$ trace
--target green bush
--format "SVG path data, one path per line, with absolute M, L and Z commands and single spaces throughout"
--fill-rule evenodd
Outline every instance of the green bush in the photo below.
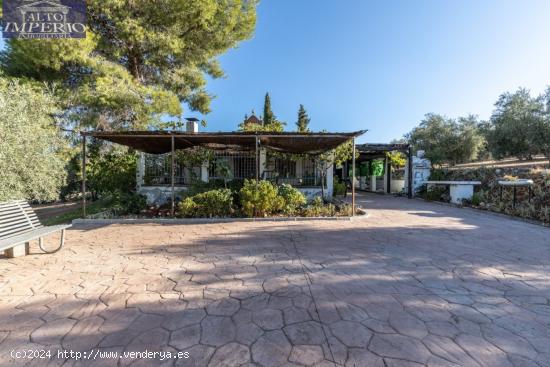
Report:
M 336 175 L 333 180 L 333 195 L 337 196 L 340 195 L 340 196 L 345 195 L 346 191 L 346 185 L 343 181 L 342 183 Z
M 474 193 L 471 200 L 471 204 L 474 206 L 479 206 L 482 201 L 482 197 L 480 193 Z
M 131 152 L 125 147 L 116 146 L 93 139 L 89 146 L 90 150 L 87 168 L 87 187 L 90 191 L 94 200 L 102 195 L 118 192 L 128 192 L 136 189 L 136 174 L 137 160 L 138 156 L 136 152 Z
M 54 98 L 37 87 L 5 78 L 0 71 L 0 201 L 19 199 L 38 201 L 52 201 L 58 199 L 66 178 L 65 163 L 63 151 L 69 148 L 68 142 L 64 140 L 60 129 L 56 127 L 56 122 L 53 116 L 58 112 Z
M 292 215 L 296 213 L 299 208 L 306 204 L 307 200 L 303 193 L 295 188 L 288 184 L 284 184 L 278 187 L 278 195 L 283 201 L 282 212 L 286 215 Z
M 242 212 L 245 216 L 249 217 L 258 216 L 262 217 L 273 214 L 279 211 L 284 207 L 284 199 L 278 195 L 277 187 L 268 181 L 262 180 L 258 182 L 254 180 L 245 180 L 242 188 L 240 191 L 240 197 Z
M 442 169 L 432 169 L 432 171 L 430 173 L 430 177 L 429 179 L 433 181 L 444 181 L 449 179 L 449 175 L 447 171 Z
M 178 204 L 178 215 L 184 217 L 227 217 L 233 213 L 233 199 L 231 190 L 227 189 L 218 189 L 197 194 L 191 197 L 188 197 Z
M 323 216 L 329 211 L 333 209 L 330 205 L 326 208 L 323 198 L 320 196 L 316 196 L 307 204 L 309 205 L 302 210 L 302 215 L 306 217 L 318 217 Z
M 352 216 L 352 206 L 348 204 L 341 204 L 325 203 L 321 197 L 315 197 L 310 203 L 309 205 L 302 210 L 302 216 L 307 217 L 322 217 L 345 216 Z
M 183 217 L 189 218 L 194 217 L 198 217 L 198 210 L 197 205 L 193 199 L 193 197 L 188 197 L 179 202 L 177 209 L 177 212 L 178 216 Z
M 145 196 L 140 194 L 134 193 L 113 193 L 113 207 L 119 210 L 120 214 L 138 214 L 147 208 L 147 201 Z
M 434 201 L 445 201 L 444 196 L 445 198 L 446 192 L 446 188 L 442 187 L 436 187 L 431 187 L 427 189 L 423 195 L 423 198 L 427 200 Z

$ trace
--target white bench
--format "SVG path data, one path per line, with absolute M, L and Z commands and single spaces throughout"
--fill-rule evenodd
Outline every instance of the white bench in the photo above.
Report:
M 528 202 L 531 203 L 532 193 L 532 186 L 534 185 L 534 181 L 530 179 L 517 179 L 515 180 L 501 180 L 497 181 L 500 187 L 500 199 L 502 202 L 503 194 L 503 187 L 507 186 L 509 187 L 513 187 L 513 207 L 516 208 L 517 196 L 517 187 L 528 187 Z
M 24 201 L 0 202 L 0 251 L 4 251 L 7 257 L 14 257 L 23 256 L 29 253 L 29 242 L 38 239 L 40 249 L 47 253 L 53 253 L 61 249 L 64 243 L 65 229 L 71 227 L 71 224 L 45 227 L 41 224 L 35 213 L 28 203 Z M 52 250 L 44 249 L 42 237 L 57 231 L 61 231 L 61 238 L 59 247 Z
M 450 190 L 451 202 L 455 204 L 462 204 L 463 199 L 471 200 L 473 196 L 474 190 L 474 185 L 481 185 L 481 181 L 425 181 L 424 183 L 428 185 L 428 189 L 432 185 L 450 185 Z

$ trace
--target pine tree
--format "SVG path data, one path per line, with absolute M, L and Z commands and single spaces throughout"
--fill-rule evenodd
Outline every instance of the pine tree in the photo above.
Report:
M 257 0 L 187 0 L 131 1 L 109 0 L 87 0 L 87 22 L 86 39 L 9 39 L 0 52 L 0 68 L 6 75 L 56 85 L 55 93 L 62 106 L 67 125 L 72 129 L 87 127 L 111 129 L 145 128 L 162 123 L 161 117 L 168 116 L 174 119 L 182 115 L 182 101 L 193 111 L 209 113 L 212 96 L 205 88 L 208 78 L 221 78 L 224 74 L 217 57 L 254 35 Z
M 309 132 L 310 130 L 308 126 L 309 126 L 310 119 L 303 105 L 301 103 L 299 108 L 298 115 L 298 120 L 296 123 L 298 132 Z
M 270 125 L 276 121 L 276 119 L 273 112 L 271 108 L 271 104 L 270 97 L 269 93 L 266 93 L 264 102 L 263 123 L 265 125 Z

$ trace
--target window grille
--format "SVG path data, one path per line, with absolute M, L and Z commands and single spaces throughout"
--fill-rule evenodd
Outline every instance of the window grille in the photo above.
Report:
M 171 185 L 171 155 L 169 154 L 156 155 L 150 154 L 145 154 L 144 185 L 147 186 L 164 186 Z M 175 164 L 174 185 L 190 185 L 195 180 L 200 179 L 200 167 L 189 168 L 181 166 L 176 160 Z
M 288 178 L 292 178 L 296 177 L 296 161 L 289 158 L 281 158 L 277 157 L 274 161 L 275 170 L 278 174 L 279 177 Z
M 278 185 L 286 183 L 298 187 L 312 187 L 321 185 L 321 181 L 320 174 L 315 167 L 315 163 L 312 157 L 304 157 L 297 159 L 291 159 L 286 157 L 274 156 L 270 161 L 269 168 L 264 173 L 263 178 L 273 182 Z M 298 171 L 298 166 L 302 168 Z
M 215 159 L 209 164 L 209 179 L 250 179 L 255 177 L 256 173 L 256 165 L 255 154 L 252 152 L 215 152 Z M 226 173 L 226 177 L 222 176 Z

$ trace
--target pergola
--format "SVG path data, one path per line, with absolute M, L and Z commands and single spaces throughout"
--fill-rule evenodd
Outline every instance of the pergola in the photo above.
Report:
M 386 153 L 395 151 L 403 153 L 407 156 L 408 175 L 407 180 L 407 192 L 408 198 L 412 198 L 412 150 L 409 144 L 400 143 L 390 144 L 376 144 L 368 143 L 366 144 L 360 144 L 356 145 L 356 149 L 359 151 L 360 155 L 358 162 L 362 162 L 383 157 L 386 161 L 386 170 L 389 164 L 386 158 Z M 390 185 L 391 175 L 390 174 L 387 184 L 389 188 Z
M 127 146 L 139 151 L 152 154 L 171 154 L 171 213 L 174 217 L 175 207 L 175 187 L 174 183 L 175 151 L 197 147 L 201 147 L 214 150 L 232 150 L 255 151 L 255 172 L 256 180 L 259 180 L 259 149 L 264 148 L 283 153 L 298 154 L 319 155 L 335 148 L 351 140 L 355 146 L 355 138 L 365 133 L 366 130 L 346 133 L 332 133 L 328 132 L 316 133 L 281 132 L 205 132 L 197 133 L 177 131 L 95 131 L 81 132 L 82 138 L 82 173 L 83 177 L 82 186 L 83 214 L 86 215 L 86 137 L 91 137 Z M 352 207 L 355 208 L 355 191 L 352 186 Z M 353 150 L 352 162 L 355 162 L 355 150 Z M 355 168 L 351 173 L 355 178 Z

